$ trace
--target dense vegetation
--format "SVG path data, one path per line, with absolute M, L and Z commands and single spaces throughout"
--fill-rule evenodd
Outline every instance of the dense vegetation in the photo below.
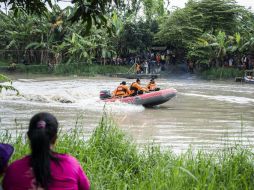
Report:
M 224 60 L 232 56 L 238 65 L 242 56 L 252 52 L 253 50 L 253 39 L 254 33 L 253 28 L 254 20 L 253 13 L 235 4 L 235 1 L 229 0 L 203 0 L 198 2 L 194 1 L 189 1 L 185 8 L 176 10 L 171 14 L 166 16 L 160 26 L 160 30 L 156 35 L 158 42 L 166 44 L 173 47 L 178 51 L 184 51 L 186 56 L 190 59 L 198 63 L 208 65 L 209 67 L 220 66 L 224 66 Z
M 216 67 L 224 67 L 227 61 L 232 58 L 234 67 L 240 67 L 243 55 L 252 55 L 254 51 L 254 13 L 236 4 L 235 0 L 189 0 L 185 8 L 178 8 L 173 11 L 169 11 L 163 0 L 133 0 L 131 1 L 116 1 L 113 3 L 110 1 L 105 1 L 104 6 L 94 5 L 99 11 L 101 9 L 100 13 L 91 13 L 92 17 L 80 12 L 78 17 L 77 14 L 83 1 L 74 3 L 74 6 L 66 8 L 62 10 L 58 5 L 51 5 L 52 10 L 43 9 L 43 14 L 35 14 L 29 9 L 16 7 L 7 13 L 0 11 L 0 59 L 8 60 L 9 63 L 40 64 L 48 65 L 53 67 L 60 63 L 76 64 L 85 63 L 93 63 L 106 64 L 111 63 L 113 58 L 120 57 L 123 59 L 122 63 L 128 62 L 129 57 L 138 55 L 142 56 L 151 49 L 152 46 L 166 46 L 172 54 L 176 55 L 179 63 L 185 60 L 190 60 L 195 63 L 198 69 L 208 69 Z M 74 16 L 76 18 L 74 23 L 73 21 Z M 103 3 L 101 0 L 97 3 Z M 12 0 L 11 3 L 16 1 Z
M 106 117 L 104 117 L 89 139 L 85 141 L 82 135 L 86 131 L 77 125 L 75 129 L 66 133 L 62 132 L 59 136 L 55 151 L 71 154 L 77 158 L 81 163 L 89 178 L 93 189 L 154 189 L 208 189 L 212 190 L 223 189 L 233 189 L 237 190 L 246 189 L 253 189 L 254 185 L 253 176 L 254 171 L 253 160 L 253 154 L 247 149 L 237 145 L 233 148 L 227 147 L 223 150 L 216 152 L 208 153 L 201 151 L 194 153 L 191 150 L 181 154 L 177 155 L 169 151 L 161 151 L 158 146 L 150 145 L 141 150 L 128 138 L 123 134 L 113 122 Z M 1 142 L 7 142 L 12 143 L 15 147 L 15 151 L 12 160 L 20 158 L 29 153 L 29 146 L 23 136 L 18 134 L 13 140 L 13 134 L 7 131 L 0 134 Z
M 14 91 L 18 94 L 19 94 L 19 91 L 15 88 L 12 86 L 12 81 L 7 77 L 1 74 L 0 75 L 0 92 L 1 94 L 2 90 L 6 90 L 7 92 L 7 90 Z

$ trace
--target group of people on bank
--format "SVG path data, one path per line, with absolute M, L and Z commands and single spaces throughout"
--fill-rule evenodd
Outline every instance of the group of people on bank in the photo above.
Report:
M 122 97 L 135 96 L 139 94 L 147 93 L 152 91 L 156 91 L 160 90 L 157 86 L 153 77 L 149 82 L 146 87 L 142 87 L 141 85 L 141 81 L 138 77 L 138 79 L 130 85 L 130 87 L 127 86 L 126 81 L 122 81 L 118 87 L 113 91 L 112 96 L 115 97 Z

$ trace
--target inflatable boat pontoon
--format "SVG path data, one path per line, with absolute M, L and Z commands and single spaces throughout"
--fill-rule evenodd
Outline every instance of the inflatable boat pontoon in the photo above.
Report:
M 150 107 L 162 104 L 168 101 L 172 98 L 176 96 L 177 91 L 175 89 L 171 88 L 162 90 L 156 91 L 154 91 L 147 93 L 139 95 L 134 96 L 124 97 L 119 98 L 119 97 L 112 98 L 110 94 L 110 91 L 106 90 L 101 91 L 100 94 L 100 99 L 104 101 L 105 102 L 113 102 L 118 101 L 126 103 L 134 104 L 138 105 L 142 105 L 146 107 Z

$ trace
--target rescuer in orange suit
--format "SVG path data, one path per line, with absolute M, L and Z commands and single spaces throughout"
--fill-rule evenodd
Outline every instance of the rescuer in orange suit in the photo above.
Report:
M 116 89 L 116 90 L 113 91 L 113 97 L 125 97 L 130 95 L 131 93 L 130 89 L 127 87 L 129 86 L 127 86 L 125 81 L 121 81 L 123 82 L 121 83 L 120 84 Z
M 146 88 L 150 91 L 159 91 L 160 89 L 161 88 L 157 88 L 157 86 L 153 77 L 148 84 Z
M 138 94 L 143 94 L 144 92 L 148 92 L 150 91 L 146 88 L 145 88 L 140 85 L 141 83 L 139 78 L 135 80 L 137 81 L 135 82 L 133 82 L 130 87 L 131 95 L 134 96 Z

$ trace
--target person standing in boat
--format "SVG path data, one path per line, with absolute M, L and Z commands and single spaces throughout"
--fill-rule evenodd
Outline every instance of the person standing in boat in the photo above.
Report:
M 129 88 L 126 84 L 126 81 L 122 81 L 122 83 L 120 83 L 120 85 L 115 89 L 117 90 L 113 91 L 113 97 L 126 97 L 130 95 L 131 93 L 130 89 Z
M 155 82 L 154 78 L 152 78 L 148 84 L 146 88 L 150 91 L 158 91 L 161 89 L 159 88 L 158 88 Z
M 141 86 L 141 82 L 139 78 L 138 79 L 137 77 L 136 82 L 133 82 L 130 87 L 131 95 L 132 96 L 138 95 L 139 94 L 143 94 L 145 92 L 149 92 L 149 91 L 148 89 Z

